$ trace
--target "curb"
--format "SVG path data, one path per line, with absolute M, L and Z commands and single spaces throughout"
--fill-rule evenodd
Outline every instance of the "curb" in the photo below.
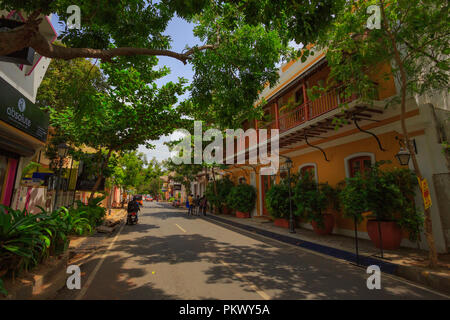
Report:
M 35 270 L 28 272 L 22 277 L 16 278 L 13 284 L 13 280 L 5 280 L 5 287 L 8 292 L 8 296 L 0 298 L 0 300 L 38 300 L 51 298 L 65 285 L 67 276 L 66 269 L 69 258 L 69 253 L 68 251 L 57 258 L 50 258 L 51 260 L 41 265 Z
M 385 273 L 397 276 L 428 287 L 446 294 L 450 294 L 450 277 L 441 276 L 414 266 L 407 266 L 385 261 L 368 256 L 359 255 L 359 266 L 379 265 L 381 271 Z M 283 235 L 225 219 L 220 217 L 209 214 L 207 218 L 214 220 L 254 233 L 267 237 L 305 249 L 329 256 L 355 264 L 357 263 L 357 258 L 355 253 L 307 241 L 294 238 L 287 235 Z

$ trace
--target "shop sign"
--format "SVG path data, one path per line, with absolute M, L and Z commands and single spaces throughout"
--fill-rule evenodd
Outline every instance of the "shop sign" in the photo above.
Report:
M 38 139 L 43 142 L 46 142 L 49 122 L 49 116 L 41 110 L 34 104 L 0 77 L 0 120 L 1 120 L 22 131 Z

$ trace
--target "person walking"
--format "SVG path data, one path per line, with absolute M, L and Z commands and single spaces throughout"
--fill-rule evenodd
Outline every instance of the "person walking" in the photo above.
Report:
M 195 204 L 195 215 L 199 216 L 200 206 L 200 199 L 199 195 L 196 195 Z
M 207 202 L 206 196 L 204 195 L 203 195 L 200 201 L 200 205 L 203 216 L 206 216 Z
M 194 205 L 194 201 L 193 196 L 191 193 L 188 198 L 189 207 L 188 212 L 188 216 L 193 214 Z

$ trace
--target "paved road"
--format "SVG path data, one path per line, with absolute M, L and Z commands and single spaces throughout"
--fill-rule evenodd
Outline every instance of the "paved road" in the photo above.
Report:
M 445 297 L 433 292 L 386 275 L 382 275 L 382 290 L 368 290 L 366 284 L 367 275 L 364 270 L 346 263 L 327 258 L 263 237 L 238 230 L 198 217 L 187 217 L 185 211 L 174 209 L 165 204 L 146 202 L 141 212 L 139 224 L 131 226 L 125 225 L 115 236 L 105 239 L 107 249 L 95 253 L 93 257 L 82 265 L 82 290 L 61 290 L 55 299 L 441 299 Z

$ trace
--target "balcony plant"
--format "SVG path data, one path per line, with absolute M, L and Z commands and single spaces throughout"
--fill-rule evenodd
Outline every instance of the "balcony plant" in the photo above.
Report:
M 331 233 L 335 224 L 334 216 L 325 210 L 329 207 L 330 200 L 334 194 L 334 189 L 327 184 L 323 184 L 319 185 L 315 180 L 313 175 L 309 172 L 305 172 L 305 174 L 300 178 L 295 187 L 294 198 L 297 208 L 297 214 L 312 224 L 313 229 L 317 234 L 322 235 Z
M 234 209 L 236 210 L 236 217 L 241 218 L 249 218 L 251 212 L 255 206 L 256 198 L 256 191 L 254 187 L 250 185 L 246 184 L 239 184 L 231 188 L 230 193 L 227 198 L 228 199 L 227 203 Z

